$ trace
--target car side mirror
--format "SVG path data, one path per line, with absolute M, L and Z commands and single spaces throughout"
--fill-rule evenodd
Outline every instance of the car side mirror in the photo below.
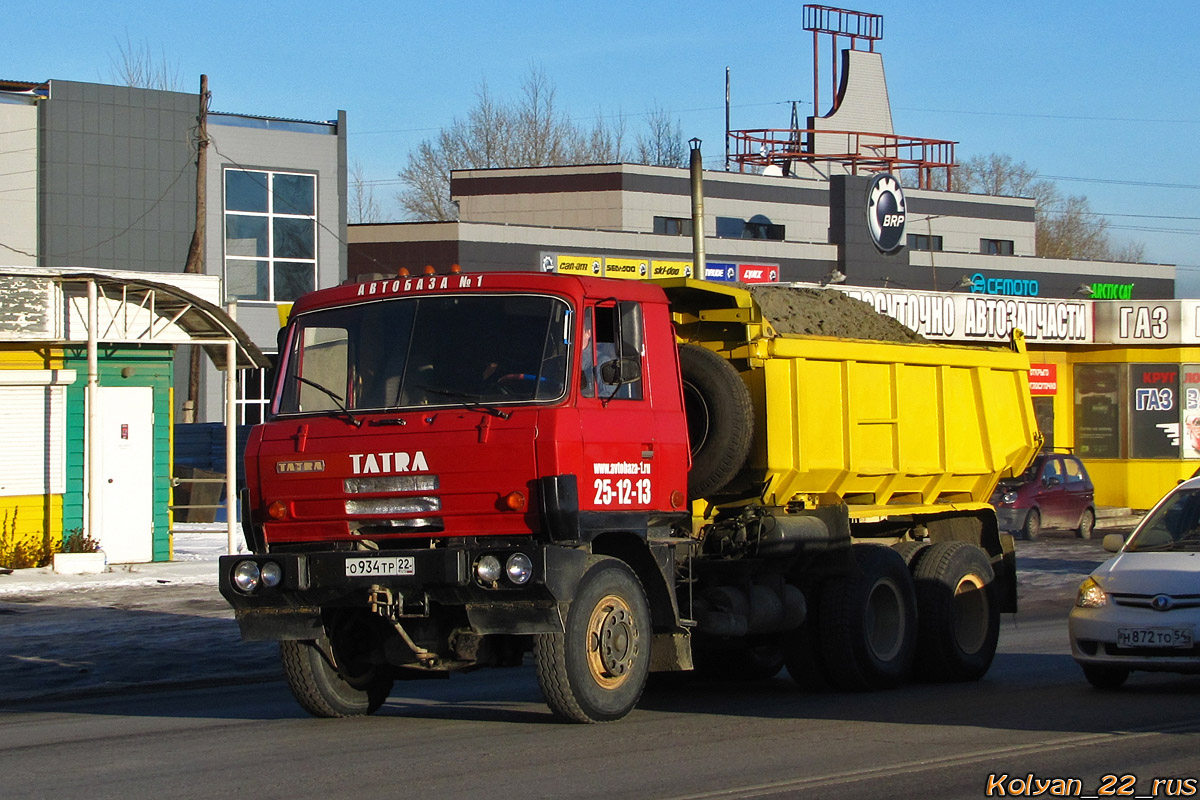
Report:
M 1105 551 L 1115 553 L 1120 551 L 1124 544 L 1124 537 L 1118 533 L 1111 533 L 1105 535 L 1102 541 L 1102 545 Z
M 1049 477 L 1044 481 L 1044 485 L 1048 488 L 1051 488 L 1062 484 L 1061 478 L 1055 477 Z
M 638 360 L 630 358 L 618 358 L 600 364 L 600 374 L 602 382 L 608 385 L 618 385 L 637 381 L 641 378 L 640 364 Z

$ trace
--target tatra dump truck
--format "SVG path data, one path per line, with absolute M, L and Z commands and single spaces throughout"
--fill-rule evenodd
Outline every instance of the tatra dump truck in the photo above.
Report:
M 909 679 L 961 681 L 981 678 L 995 655 L 1000 613 L 1016 611 L 1015 551 L 987 501 L 1000 476 L 1020 474 L 1039 446 L 1027 381 L 1028 357 L 1019 338 L 1008 349 L 781 335 L 745 287 L 680 278 L 657 283 L 553 274 L 489 272 L 390 278 L 320 290 L 298 299 L 282 332 L 269 421 L 252 429 L 246 451 L 242 522 L 250 553 L 220 558 L 220 586 L 247 640 L 278 640 L 286 679 L 301 706 L 318 717 L 369 714 L 382 706 L 397 679 L 441 677 L 482 666 L 519 666 L 530 651 L 544 699 L 557 717 L 576 722 L 616 721 L 636 707 L 650 672 L 694 671 L 725 680 L 771 677 L 785 667 L 797 682 L 854 691 L 890 688 Z

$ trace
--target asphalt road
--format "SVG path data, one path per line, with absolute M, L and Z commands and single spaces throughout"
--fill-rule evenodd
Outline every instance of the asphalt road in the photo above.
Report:
M 1104 556 L 1091 544 L 1055 539 L 1024 546 L 1022 558 L 1043 560 L 1027 566 L 1027 609 L 1003 621 L 1000 654 L 983 682 L 957 685 L 915 684 L 881 694 L 827 694 L 802 691 L 785 675 L 751 686 L 693 682 L 648 690 L 637 710 L 619 723 L 591 726 L 557 724 L 543 705 L 531 667 L 483 671 L 445 681 L 399 684 L 378 716 L 363 719 L 315 720 L 301 713 L 262 652 L 243 669 L 254 680 L 178 690 L 159 680 L 153 690 L 108 685 L 64 699 L 22 700 L 0 709 L 0 798 L 16 798 L 403 797 L 641 798 L 860 797 L 964 798 L 994 796 L 1038 796 L 1025 779 L 1079 781 L 1076 797 L 1131 788 L 1133 796 L 1150 796 L 1158 778 L 1157 797 L 1200 792 L 1200 677 L 1136 674 L 1120 692 L 1098 692 L 1089 686 L 1068 654 L 1065 620 L 1078 570 Z M 225 641 L 216 653 L 195 651 L 196 662 L 219 660 Z M 126 663 L 137 664 L 137 644 L 124 650 Z

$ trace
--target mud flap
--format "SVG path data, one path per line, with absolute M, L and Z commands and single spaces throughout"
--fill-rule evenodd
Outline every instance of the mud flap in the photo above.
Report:
M 249 641 L 315 640 L 323 636 L 324 632 L 320 609 L 315 607 L 286 608 L 274 607 L 261 607 L 257 608 L 238 608 L 234 609 L 236 619 L 240 627 L 242 640 Z

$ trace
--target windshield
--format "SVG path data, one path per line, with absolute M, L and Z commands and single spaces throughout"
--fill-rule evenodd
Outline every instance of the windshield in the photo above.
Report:
M 557 400 L 564 394 L 571 313 L 565 301 L 547 296 L 473 295 L 413 297 L 318 311 L 302 315 L 294 324 L 275 413 L 284 414 L 438 406 L 474 406 Z
M 1156 508 L 1125 546 L 1127 552 L 1174 550 L 1200 550 L 1200 490 L 1191 489 L 1178 491 L 1171 495 L 1163 504 Z

